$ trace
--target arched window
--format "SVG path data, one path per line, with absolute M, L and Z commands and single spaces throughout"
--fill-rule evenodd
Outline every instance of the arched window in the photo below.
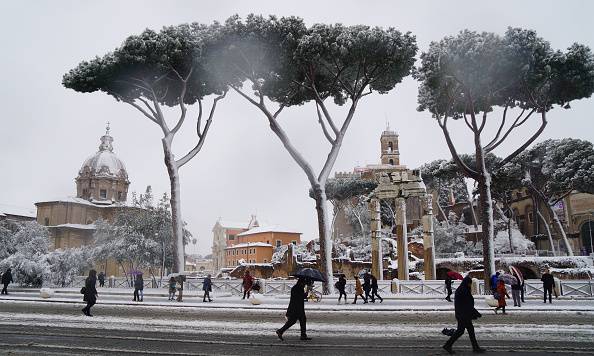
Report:
M 394 160 L 392 159 L 390 159 L 389 162 L 390 165 L 394 165 Z
M 393 144 L 392 142 L 388 142 L 388 152 L 392 152 L 393 150 Z

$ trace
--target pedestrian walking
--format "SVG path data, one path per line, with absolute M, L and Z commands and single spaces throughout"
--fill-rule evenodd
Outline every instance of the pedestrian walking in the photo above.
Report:
M 12 278 L 11 268 L 7 268 L 7 269 L 2 275 L 1 281 L 3 285 L 3 290 L 2 288 L 1 294 L 5 295 L 9 294 L 7 292 L 7 288 L 9 284 L 13 282 L 13 276 Z
M 142 274 L 138 274 L 134 282 L 134 294 L 133 301 L 137 301 L 142 302 L 143 300 L 143 293 L 144 283 Z
M 254 280 L 249 271 L 246 271 L 243 277 L 242 288 L 243 286 L 243 297 L 242 299 L 248 298 L 249 299 Z
M 547 294 L 548 292 L 549 299 L 549 303 L 552 303 L 552 295 L 554 283 L 554 278 L 548 269 L 547 269 L 543 275 L 542 273 L 541 280 L 543 282 L 544 298 L 544 303 L 546 303 L 547 298 Z
M 339 305 L 342 297 L 343 295 L 344 297 L 344 301 L 346 305 L 347 301 L 347 296 L 345 291 L 346 283 L 346 279 L 344 275 L 340 275 L 339 278 L 339 279 L 335 284 L 336 289 L 339 291 L 339 296 L 338 301 Z
M 505 282 L 503 280 L 499 280 L 498 283 L 496 291 L 496 298 L 498 301 L 498 306 L 494 309 L 496 315 L 498 313 L 496 312 L 500 309 L 502 310 L 502 314 L 506 314 L 506 309 L 505 311 L 506 303 L 506 297 L 509 298 L 511 297 L 508 294 L 505 286 Z
M 169 291 L 168 289 L 169 295 L 169 300 L 172 301 L 175 299 L 176 288 L 177 282 L 175 278 L 173 277 L 171 277 L 169 281 Z
M 105 279 L 105 275 L 103 271 L 102 271 L 98 274 L 97 278 L 99 282 L 99 286 L 102 287 L 104 287 Z
M 452 282 L 453 282 L 452 278 L 448 275 L 446 275 L 445 284 L 446 292 L 447 294 L 445 298 L 448 302 L 452 302 L 451 298 L 452 292 Z
M 186 279 L 184 275 L 178 275 L 177 278 L 178 287 L 177 290 L 178 294 L 177 299 L 178 302 L 182 302 L 183 300 L 183 293 L 184 283 Z
M 304 278 L 299 278 L 296 283 L 291 289 L 290 301 L 286 313 L 287 321 L 281 329 L 276 330 L 276 334 L 281 341 L 284 341 L 283 337 L 283 333 L 298 321 L 300 324 L 301 340 L 311 340 L 311 338 L 307 336 L 306 329 L 306 316 L 304 306 L 304 287 L 306 286 L 306 282 Z
M 521 299 L 520 295 L 522 287 L 522 286 L 518 277 L 515 277 L 515 281 L 512 285 L 512 297 L 514 302 L 514 306 L 521 307 Z
M 470 277 L 466 276 L 462 281 L 460 285 L 456 290 L 454 303 L 455 309 L 455 316 L 457 320 L 457 328 L 453 335 L 451 336 L 443 347 L 449 354 L 454 354 L 452 347 L 456 340 L 467 330 L 474 352 L 481 353 L 485 352 L 485 349 L 479 347 L 474 331 L 473 320 L 480 318 L 481 314 L 474 308 L 474 299 L 471 292 L 471 285 L 472 281 Z
M 85 286 L 82 291 L 84 296 L 83 299 L 87 304 L 82 310 L 83 314 L 87 316 L 92 317 L 91 312 L 91 307 L 96 304 L 98 294 L 96 288 L 96 277 L 97 273 L 95 269 L 91 269 L 88 276 L 85 281 Z
M 364 298 L 364 293 L 363 289 L 359 276 L 355 275 L 355 295 L 354 300 L 352 304 L 356 304 L 357 303 L 357 299 L 360 295 L 361 299 L 363 299 L 364 303 L 367 303 L 367 301 L 365 297 Z
M 383 298 L 378 294 L 378 289 L 377 278 L 373 275 L 371 273 L 370 277 L 371 281 L 371 287 L 372 291 L 371 296 L 372 299 L 371 300 L 372 303 L 375 303 L 375 297 L 377 297 L 380 301 L 381 304 L 383 302 Z
M 521 278 L 522 276 L 521 284 L 521 288 L 520 292 L 521 296 L 521 302 L 524 303 L 525 303 L 524 297 L 525 293 L 525 277 L 522 273 Z
M 371 280 L 369 272 L 365 272 L 363 279 L 364 279 L 363 288 L 363 289 L 365 293 L 364 304 L 367 304 L 370 298 L 371 286 Z M 373 297 L 371 295 L 372 301 L 374 301 Z
M 212 302 L 212 300 L 209 293 L 212 291 L 212 287 L 211 276 L 209 273 L 203 280 L 203 289 L 204 293 L 203 298 L 203 302 L 206 302 L 207 297 L 208 298 L 208 302 Z

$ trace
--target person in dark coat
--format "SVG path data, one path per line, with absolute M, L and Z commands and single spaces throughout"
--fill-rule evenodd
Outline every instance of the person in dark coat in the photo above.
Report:
M 178 284 L 178 288 L 177 289 L 178 293 L 177 300 L 178 302 L 182 302 L 183 300 L 183 291 L 184 283 L 186 280 L 186 279 L 185 275 L 180 275 L 182 274 L 178 275 L 176 280 Z
M 97 298 L 96 281 L 96 271 L 93 269 L 89 271 L 89 274 L 85 281 L 85 287 L 83 301 L 87 302 L 87 306 L 82 309 L 83 314 L 87 316 L 92 316 L 90 312 L 91 308 L 96 302 Z
M 541 281 L 543 282 L 544 298 L 544 303 L 546 303 L 547 298 L 547 294 L 548 292 L 549 299 L 549 303 L 552 303 L 552 295 L 554 283 L 554 277 L 550 274 L 549 270 L 546 270 L 544 274 L 541 277 Z
M 445 284 L 447 295 L 445 298 L 447 301 L 452 302 L 451 298 L 452 292 L 452 278 L 448 275 L 446 275 Z
M 99 282 L 99 286 L 102 287 L 104 287 L 105 277 L 105 275 L 103 271 L 102 271 L 98 274 L 97 278 Z
M 208 302 L 212 302 L 212 299 L 211 299 L 209 294 L 212 290 L 212 285 L 211 276 L 209 273 L 203 280 L 203 289 L 204 293 L 203 298 L 203 302 L 206 302 L 207 297 L 208 298 Z
M 370 277 L 371 281 L 371 287 L 372 291 L 371 296 L 372 299 L 371 300 L 372 303 L 375 303 L 375 297 L 377 297 L 380 301 L 381 304 L 383 302 L 383 298 L 378 294 L 378 289 L 377 278 L 373 275 L 371 273 Z
M 520 291 L 521 301 L 523 303 L 525 303 L 524 297 L 525 289 L 525 277 L 522 273 L 521 275 L 522 278 L 521 283 L 521 287 Z
M 1 281 L 3 285 L 3 290 L 2 288 L 1 294 L 7 295 L 7 288 L 10 283 L 13 282 L 12 274 L 11 272 L 11 268 L 8 268 L 4 274 L 2 274 L 2 276 Z
M 291 289 L 290 301 L 286 313 L 287 321 L 281 329 L 276 330 L 276 334 L 281 341 L 285 341 L 282 336 L 284 332 L 292 326 L 298 321 L 300 322 L 301 340 L 310 340 L 312 339 L 306 335 L 306 316 L 304 306 L 304 288 L 306 285 L 305 279 L 299 278 L 296 283 Z
M 485 352 L 485 349 L 479 347 L 474 331 L 473 320 L 482 316 L 474 307 L 474 299 L 471 292 L 471 278 L 467 276 L 462 281 L 460 285 L 456 290 L 454 303 L 455 309 L 455 315 L 458 324 L 456 330 L 443 347 L 449 354 L 454 354 L 452 347 L 455 341 L 467 330 L 473 347 L 474 352 L 480 353 Z
M 363 279 L 364 279 L 363 288 L 363 289 L 365 293 L 364 304 L 367 304 L 370 298 L 371 284 L 371 280 L 369 272 L 365 272 Z M 371 300 L 374 301 L 374 299 Z
M 250 293 L 253 286 L 254 279 L 251 275 L 249 271 L 246 271 L 244 275 L 242 285 L 244 293 L 243 294 L 243 298 L 241 299 L 245 299 L 247 295 L 248 300 L 250 297 Z
M 134 294 L 133 301 L 137 301 L 142 302 L 143 300 L 143 293 L 144 283 L 143 279 L 142 274 L 138 274 L 134 282 Z
M 346 283 L 346 279 L 344 275 L 340 275 L 339 279 L 336 283 L 335 286 L 339 293 L 338 303 L 340 303 L 342 296 L 344 296 L 345 305 L 347 302 L 347 296 L 345 291 Z

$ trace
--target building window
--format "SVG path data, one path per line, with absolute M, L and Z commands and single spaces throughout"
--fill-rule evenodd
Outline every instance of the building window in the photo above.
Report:
M 230 240 L 230 241 L 235 239 L 235 235 L 231 234 L 228 235 L 228 240 Z
M 292 240 L 291 242 L 294 246 L 295 244 L 296 246 L 297 242 L 296 240 Z
M 390 165 L 394 165 L 394 160 L 392 159 L 390 159 L 389 162 Z
M 120 191 L 118 191 L 118 200 L 122 200 L 123 198 L 123 193 Z
M 393 148 L 393 146 L 392 142 L 388 142 L 388 152 L 392 152 Z
M 50 218 L 46 217 L 44 219 L 44 224 L 45 226 L 49 226 L 49 219 Z
M 268 240 L 265 242 L 268 244 L 270 244 L 270 241 Z
M 280 247 L 282 245 L 282 241 L 280 240 L 276 240 L 276 247 Z
M 88 190 L 89 189 L 83 188 L 82 193 L 83 198 L 89 197 L 88 196 Z
M 101 189 L 100 192 L 100 198 L 102 199 L 106 199 L 107 197 L 107 190 L 103 189 Z
M 267 263 L 267 259 L 264 259 L 263 262 L 266 263 Z
M 534 221 L 533 216 L 533 212 L 529 212 L 528 215 L 528 219 L 529 223 L 533 223 Z

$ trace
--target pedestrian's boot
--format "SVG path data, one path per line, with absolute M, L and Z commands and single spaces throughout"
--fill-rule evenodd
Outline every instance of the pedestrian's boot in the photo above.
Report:
M 452 347 L 453 346 L 448 343 L 446 343 L 446 344 L 442 346 L 444 350 L 450 354 L 455 354 L 455 351 L 453 351 Z
M 283 334 L 279 328 L 278 330 L 277 328 L 276 333 L 278 337 L 281 341 L 285 341 L 284 340 L 282 336 Z
M 312 338 L 307 336 L 308 335 L 305 334 L 301 335 L 300 340 L 307 341 L 312 340 Z

